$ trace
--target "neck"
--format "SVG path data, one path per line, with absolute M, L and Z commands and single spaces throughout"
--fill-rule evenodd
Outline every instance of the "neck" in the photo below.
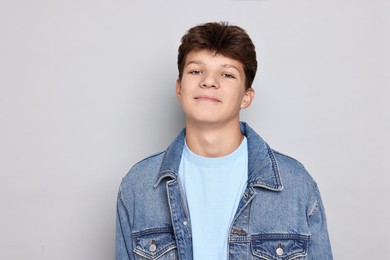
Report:
M 230 123 L 232 124 L 221 126 L 209 126 L 211 125 L 204 126 L 194 125 L 189 122 L 186 122 L 186 139 L 187 145 L 192 152 L 201 156 L 213 158 L 218 157 L 222 157 L 227 155 L 231 153 L 238 148 L 244 138 L 240 130 L 240 125 L 239 121 L 235 122 Z

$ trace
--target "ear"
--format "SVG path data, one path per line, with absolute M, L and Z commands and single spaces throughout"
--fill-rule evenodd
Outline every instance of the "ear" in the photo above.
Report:
M 181 83 L 180 79 L 177 79 L 176 82 L 176 96 L 179 101 L 181 97 Z
M 248 89 L 245 92 L 245 94 L 242 101 L 241 105 L 241 109 L 245 109 L 245 108 L 249 107 L 252 102 L 254 98 L 255 92 L 253 88 L 252 87 Z

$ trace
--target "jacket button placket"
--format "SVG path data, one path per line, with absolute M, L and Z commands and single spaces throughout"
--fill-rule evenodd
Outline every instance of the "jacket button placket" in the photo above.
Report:
M 252 195 L 253 197 L 253 192 L 249 191 L 251 190 L 247 188 L 240 202 L 236 217 L 235 217 L 229 237 L 229 260 L 242 260 L 243 252 L 245 252 L 244 255 L 251 255 L 250 248 L 250 237 L 248 233 L 249 225 L 249 220 L 248 222 L 249 214 L 249 206 Z
M 189 218 L 186 215 L 185 205 L 183 203 L 183 198 L 181 198 L 180 188 L 177 179 L 173 179 L 175 180 L 168 181 L 166 185 L 172 219 L 172 223 L 176 240 L 178 253 L 180 260 L 192 260 L 192 243 L 191 228 L 188 221 Z

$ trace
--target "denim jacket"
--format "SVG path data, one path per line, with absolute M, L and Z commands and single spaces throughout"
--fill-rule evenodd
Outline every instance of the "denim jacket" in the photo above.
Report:
M 248 139 L 248 183 L 237 209 L 229 231 L 228 246 L 228 260 L 262 259 L 267 260 L 307 259 L 326 260 L 333 259 L 327 229 L 325 213 L 317 185 L 300 163 L 294 159 L 273 150 L 245 123 L 241 123 L 241 131 Z M 116 250 L 116 260 L 155 259 L 164 260 L 171 259 L 192 260 L 192 246 L 191 223 L 187 202 L 177 176 L 185 137 L 184 129 L 165 151 L 151 156 L 137 163 L 123 179 L 119 189 L 117 204 Z

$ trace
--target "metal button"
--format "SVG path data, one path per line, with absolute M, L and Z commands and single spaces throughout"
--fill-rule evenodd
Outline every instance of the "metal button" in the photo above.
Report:
M 185 227 L 188 223 L 188 221 L 186 219 L 184 222 L 183 220 L 183 225 L 185 225 Z
M 282 247 L 281 243 L 279 243 L 278 246 L 277 250 L 276 248 L 276 253 L 278 256 L 282 256 L 284 252 L 283 248 Z
M 150 247 L 149 248 L 150 253 L 151 252 L 155 252 L 156 250 L 157 249 L 155 240 L 152 240 Z
M 244 198 L 247 199 L 249 197 L 248 193 L 245 192 L 244 194 Z

